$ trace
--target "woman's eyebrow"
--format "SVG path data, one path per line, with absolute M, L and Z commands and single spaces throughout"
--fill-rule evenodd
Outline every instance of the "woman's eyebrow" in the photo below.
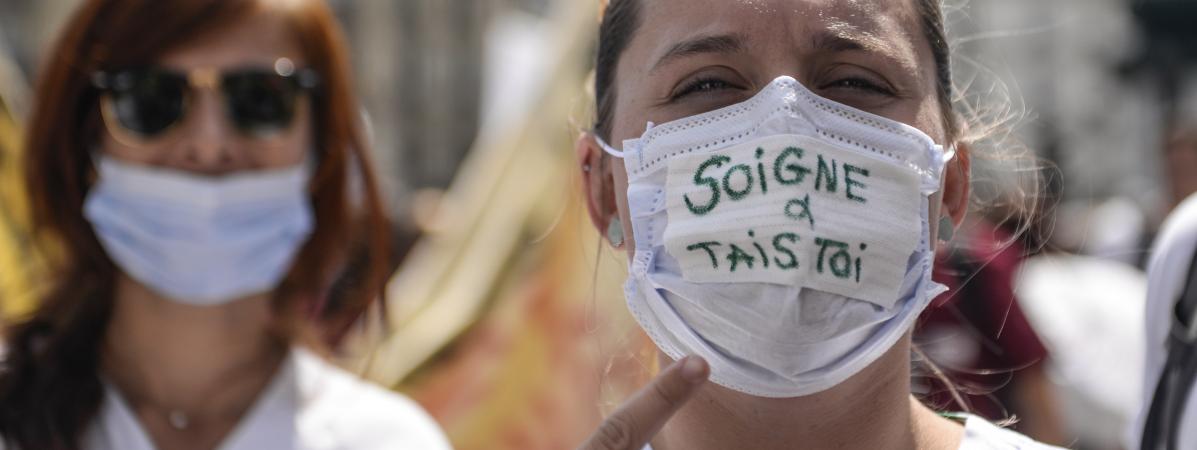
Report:
M 907 49 L 886 41 L 871 33 L 861 33 L 837 27 L 830 30 L 817 33 L 812 37 L 811 46 L 816 52 L 836 53 L 854 51 L 861 51 L 875 54 L 893 61 L 908 70 L 916 70 L 917 66 L 912 55 Z
M 833 29 L 819 32 L 811 37 L 812 48 L 817 51 L 828 52 L 866 51 L 890 55 L 894 53 L 892 45 L 872 34 L 858 32 L 853 29 L 847 30 L 838 27 Z
M 668 63 L 681 58 L 698 54 L 721 53 L 736 53 L 745 51 L 744 39 L 740 36 L 735 34 L 725 34 L 723 35 L 711 35 L 695 37 L 676 44 L 669 48 L 656 62 L 650 72 L 655 71 Z

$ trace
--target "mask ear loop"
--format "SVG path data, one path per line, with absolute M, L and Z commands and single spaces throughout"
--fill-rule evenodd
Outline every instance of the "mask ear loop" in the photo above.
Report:
M 946 243 L 951 242 L 954 236 L 955 229 L 955 225 L 951 218 L 947 215 L 942 215 L 939 220 L 937 236 L 936 237 L 938 240 Z M 941 153 L 941 167 L 940 171 L 941 175 L 946 170 L 947 166 L 956 156 L 957 151 L 955 145 L 948 146 L 936 145 L 936 147 Z
M 936 147 L 943 153 L 942 159 L 945 164 L 953 160 L 956 156 L 957 150 L 955 145 L 948 146 L 936 145 Z
M 625 159 L 626 152 L 618 150 L 614 148 L 608 144 L 600 137 L 596 134 L 593 135 L 596 141 L 606 154 L 607 153 L 613 157 L 621 159 Z
M 616 158 L 625 159 L 626 151 L 621 151 L 616 149 L 603 140 L 598 134 L 597 132 L 592 132 L 595 139 L 604 152 Z M 655 123 L 650 121 L 646 123 L 644 134 L 646 134 L 655 127 Z

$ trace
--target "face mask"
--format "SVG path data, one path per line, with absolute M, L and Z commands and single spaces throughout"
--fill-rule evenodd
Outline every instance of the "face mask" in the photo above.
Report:
M 307 164 L 281 170 L 213 178 L 123 163 L 106 156 L 99 156 L 99 179 L 87 197 L 84 210 L 107 254 L 127 275 L 169 299 L 193 305 L 214 305 L 274 289 L 286 274 L 294 257 L 313 229 L 313 215 L 307 195 L 310 168 Z
M 650 125 L 641 138 L 625 141 L 623 153 L 601 143 L 608 153 L 624 158 L 629 181 L 628 201 L 636 249 L 625 291 L 631 312 L 660 349 L 674 359 L 697 353 L 711 363 L 711 380 L 730 389 L 761 397 L 799 397 L 823 391 L 859 372 L 896 344 L 931 298 L 946 289 L 931 280 L 932 260 L 928 219 L 930 196 L 939 190 L 942 171 L 951 155 L 915 128 L 818 97 L 790 77 L 781 77 L 744 103 L 659 126 Z

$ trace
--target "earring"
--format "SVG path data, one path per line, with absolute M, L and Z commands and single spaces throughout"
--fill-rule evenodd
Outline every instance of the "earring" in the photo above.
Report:
M 591 170 L 591 166 L 588 162 L 587 164 L 584 164 L 582 168 L 584 173 L 589 173 Z
M 951 219 L 947 216 L 941 216 L 938 226 L 937 236 L 939 240 L 946 242 L 951 241 L 954 235 L 954 227 Z
M 624 243 L 624 232 L 623 232 L 621 220 L 617 218 L 613 218 L 609 223 L 606 232 L 607 238 L 613 247 L 618 248 L 622 247 Z

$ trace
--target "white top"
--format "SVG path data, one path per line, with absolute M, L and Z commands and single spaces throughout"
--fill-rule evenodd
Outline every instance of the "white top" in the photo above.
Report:
M 1059 450 L 1061 448 L 1037 442 L 1028 437 L 1011 430 L 1001 428 L 979 417 L 968 415 L 965 424 L 965 433 L 959 449 L 964 450 Z
M 977 416 L 966 415 L 964 435 L 959 450 L 1063 450 L 1057 447 L 1039 443 L 1025 436 L 1010 430 L 1003 429 Z M 644 450 L 652 450 L 652 446 L 645 446 Z
M 391 449 L 446 450 L 451 448 L 440 428 L 420 406 L 408 398 L 361 380 L 302 348 L 294 348 L 257 402 L 217 449 L 222 450 L 271 450 L 275 449 L 318 450 L 347 449 Z M 111 385 L 106 385 L 106 392 L 100 414 L 85 436 L 84 448 L 88 450 L 155 450 L 150 439 L 121 395 Z
M 1141 441 L 1141 434 L 1155 389 L 1166 358 L 1166 341 L 1172 322 L 1172 310 L 1184 286 L 1197 243 L 1197 194 L 1188 198 L 1172 212 L 1162 227 L 1153 246 L 1153 252 L 1149 262 L 1146 313 L 1146 353 L 1143 383 L 1143 402 L 1139 417 L 1129 435 L 1129 448 L 1138 448 Z M 1192 390 L 1188 397 L 1185 410 L 1178 425 L 1178 444 L 1180 448 L 1197 448 L 1197 408 L 1190 407 L 1197 403 L 1197 390 Z
M 1018 301 L 1031 324 L 1050 352 L 1048 367 L 1065 411 L 1068 435 L 1079 436 L 1078 443 L 1122 443 L 1140 408 L 1145 347 L 1144 320 L 1147 289 L 1147 273 L 1120 262 L 1087 256 L 1055 254 L 1036 256 L 1025 261 L 1015 283 Z

